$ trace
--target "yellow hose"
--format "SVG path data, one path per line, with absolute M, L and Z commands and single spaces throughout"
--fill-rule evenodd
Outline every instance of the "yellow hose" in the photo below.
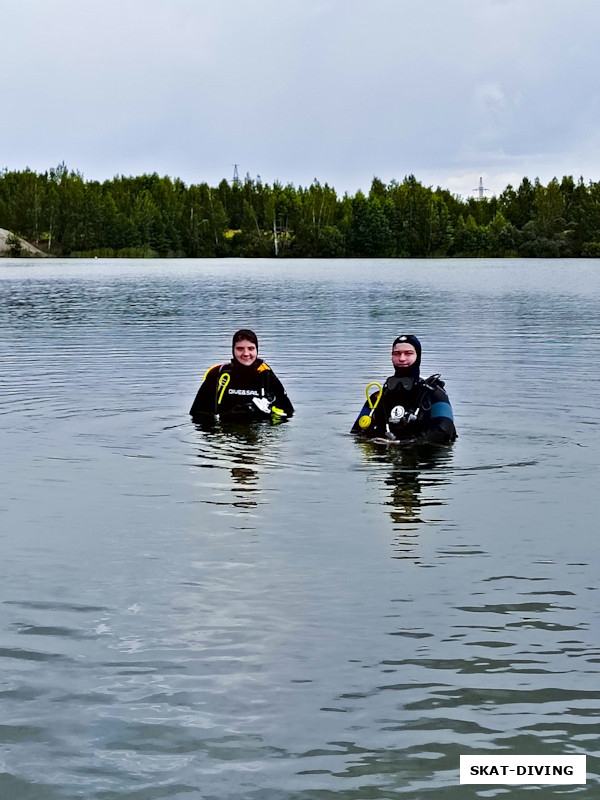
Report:
M 370 426 L 372 422 L 372 416 L 382 396 L 382 386 L 376 382 L 370 382 L 367 386 L 365 391 L 368 405 L 371 410 L 369 414 L 365 414 L 360 417 L 358 421 L 359 427 L 364 430 Z M 370 387 L 376 386 L 379 390 L 375 401 L 373 402 L 369 393 Z
M 217 405 L 221 403 L 224 392 L 226 388 L 230 381 L 230 375 L 227 371 L 219 378 L 218 386 L 221 390 L 218 396 Z

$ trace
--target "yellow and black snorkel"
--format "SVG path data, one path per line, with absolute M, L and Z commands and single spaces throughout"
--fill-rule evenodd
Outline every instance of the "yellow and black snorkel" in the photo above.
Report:
M 382 396 L 382 386 L 377 382 L 370 382 L 367 386 L 365 391 L 367 402 L 363 408 L 363 412 L 369 412 L 361 414 L 358 420 L 358 425 L 360 429 L 365 430 L 372 424 L 374 412 Z M 378 389 L 377 395 L 374 400 L 369 393 L 370 388 L 374 386 Z

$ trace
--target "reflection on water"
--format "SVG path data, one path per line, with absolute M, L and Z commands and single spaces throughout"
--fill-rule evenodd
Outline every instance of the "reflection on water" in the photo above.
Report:
M 525 788 L 458 786 L 459 754 L 588 754 L 588 785 L 544 788 L 543 798 L 569 793 L 590 799 L 598 796 L 600 737 L 597 480 L 600 446 L 597 406 L 600 287 L 597 262 L 213 262 L 29 262 L 0 263 L 0 426 L 6 469 L 1 472 L 0 698 L 2 702 L 0 798 L 116 800 L 207 798 L 214 800 L 444 799 L 525 795 Z M 459 438 L 451 448 L 412 450 L 358 441 L 347 433 L 362 403 L 365 384 L 389 373 L 389 346 L 400 330 L 414 330 L 423 342 L 423 373 L 442 372 L 454 408 Z M 187 413 L 206 368 L 229 357 L 231 331 L 248 325 L 259 333 L 261 353 L 283 380 L 297 411 L 284 425 L 195 426 Z
M 233 500 L 229 502 L 224 499 L 211 499 L 204 502 L 217 505 L 229 505 L 237 509 L 253 509 L 259 504 L 261 491 L 259 484 L 260 470 L 268 467 L 269 461 L 274 458 L 273 448 L 276 444 L 276 434 L 269 423 L 255 422 L 248 424 L 238 424 L 212 420 L 208 417 L 207 420 L 194 423 L 198 436 L 197 466 L 201 468 L 229 470 L 231 478 L 230 491 L 233 495 Z
M 439 489 L 451 482 L 452 446 L 426 446 L 418 447 L 386 445 L 359 439 L 358 445 L 362 451 L 366 464 L 377 469 L 377 474 L 386 498 L 380 502 L 388 509 L 395 535 L 393 544 L 394 558 L 407 558 L 419 562 L 419 555 L 415 548 L 422 525 L 436 525 L 436 519 L 431 516 L 424 518 L 422 511 L 445 505 L 448 501 L 448 494 L 443 494 Z

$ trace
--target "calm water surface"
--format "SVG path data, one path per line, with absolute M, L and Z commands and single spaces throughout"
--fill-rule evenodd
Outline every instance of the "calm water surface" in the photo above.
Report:
M 1 429 L 3 462 L 0 504 L 0 799 L 5 800 L 205 800 L 358 800 L 529 797 L 535 787 L 459 786 L 459 754 L 587 754 L 588 785 L 544 787 L 542 796 L 598 797 L 600 778 L 600 656 L 598 534 L 600 264 L 596 261 L 4 261 L 0 262 Z M 356 441 L 347 433 L 362 403 L 365 384 L 390 374 L 389 344 L 399 332 L 415 332 L 424 343 L 423 374 L 441 372 L 454 407 L 459 439 L 452 448 L 429 455 L 394 452 Z M 205 433 L 186 414 L 206 368 L 229 358 L 231 333 L 240 326 L 257 330 L 262 353 L 287 387 L 298 414 L 287 424 Z

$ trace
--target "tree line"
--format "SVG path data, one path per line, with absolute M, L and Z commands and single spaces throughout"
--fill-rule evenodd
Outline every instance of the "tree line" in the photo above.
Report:
M 17 234 L 49 254 L 78 257 L 345 257 L 600 257 L 600 183 L 567 177 L 544 184 L 524 178 L 516 189 L 510 185 L 497 197 L 463 199 L 442 188 L 432 189 L 421 184 L 413 175 L 386 184 L 374 177 L 369 192 L 338 196 L 333 188 L 316 180 L 308 187 L 263 183 L 249 177 L 231 182 L 223 179 L 216 188 L 205 183 L 187 186 L 183 181 L 153 174 L 134 177 L 118 176 L 103 182 L 84 180 L 84 176 L 62 164 L 42 174 L 27 170 L 0 172 L 0 226 Z

